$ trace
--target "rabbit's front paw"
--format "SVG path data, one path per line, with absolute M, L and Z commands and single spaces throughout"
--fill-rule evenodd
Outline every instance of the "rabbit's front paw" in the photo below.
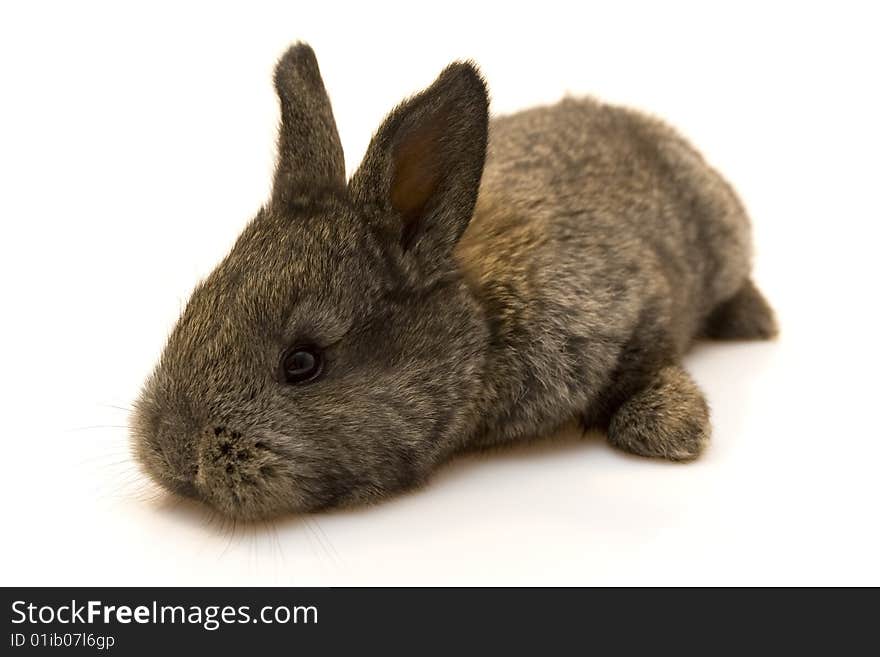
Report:
M 622 450 L 643 456 L 658 457 L 676 461 L 686 461 L 695 459 L 707 445 L 711 432 L 708 407 L 701 392 L 686 371 L 679 366 L 670 366 L 659 370 L 645 387 L 622 404 L 612 418 L 608 430 L 609 442 Z

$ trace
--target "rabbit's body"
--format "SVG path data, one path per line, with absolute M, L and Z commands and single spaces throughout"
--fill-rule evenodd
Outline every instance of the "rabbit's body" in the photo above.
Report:
M 491 337 L 486 373 L 486 400 L 478 415 L 481 425 L 474 435 L 481 444 L 542 434 L 577 414 L 605 429 L 615 387 L 640 374 L 651 361 L 674 363 L 703 327 L 710 312 L 745 285 L 750 269 L 749 221 L 731 188 L 685 141 L 666 125 L 638 113 L 587 99 L 565 101 L 492 120 L 488 152 L 476 211 L 456 251 L 470 286 L 485 311 Z M 637 368 L 618 369 L 622 353 L 639 350 Z
M 538 436 L 574 418 L 607 431 L 610 442 L 630 452 L 679 460 L 695 458 L 709 437 L 708 409 L 701 393 L 679 363 L 681 354 L 698 333 L 716 337 L 767 337 L 775 331 L 772 313 L 749 279 L 749 223 L 732 191 L 681 138 L 657 121 L 588 100 L 572 100 L 494 120 L 489 140 L 488 98 L 484 82 L 470 64 L 453 64 L 426 90 L 395 107 L 375 135 L 357 172 L 347 182 L 340 140 L 313 52 L 303 44 L 292 47 L 277 65 L 275 83 L 281 104 L 279 155 L 272 195 L 218 267 L 194 291 L 137 403 L 132 425 L 135 450 L 147 473 L 166 488 L 202 500 L 229 516 L 252 518 L 368 501 L 424 482 L 435 467 L 458 450 Z

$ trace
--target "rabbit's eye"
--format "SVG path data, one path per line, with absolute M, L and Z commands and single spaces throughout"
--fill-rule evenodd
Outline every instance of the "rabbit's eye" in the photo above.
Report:
M 289 384 L 301 384 L 313 381 L 322 373 L 323 365 L 323 355 L 320 349 L 312 345 L 300 345 L 287 350 L 282 358 L 281 367 L 284 380 Z

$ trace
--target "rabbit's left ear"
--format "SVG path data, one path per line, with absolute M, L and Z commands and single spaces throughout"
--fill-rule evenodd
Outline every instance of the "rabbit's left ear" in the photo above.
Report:
M 278 142 L 278 158 L 272 194 L 273 201 L 283 200 L 290 191 L 303 187 L 312 188 L 319 187 L 345 189 L 344 157 L 330 102 L 324 87 L 314 52 L 307 44 L 297 43 L 284 54 L 276 66 L 274 80 L 281 107 L 281 123 Z
M 386 229 L 406 255 L 419 263 L 419 269 L 426 273 L 438 270 L 448 259 L 455 245 L 467 227 L 475 206 L 485 160 L 488 134 L 488 98 L 485 84 L 475 67 L 468 63 L 455 63 L 446 68 L 432 85 L 393 110 L 374 136 L 361 165 L 349 183 L 352 196 L 361 203 L 379 209 Z

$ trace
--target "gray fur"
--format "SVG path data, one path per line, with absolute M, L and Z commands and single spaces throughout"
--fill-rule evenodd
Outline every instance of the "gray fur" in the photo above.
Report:
M 458 451 L 540 436 L 579 416 L 586 426 L 606 429 L 612 444 L 635 453 L 678 460 L 695 458 L 710 434 L 707 404 L 679 361 L 694 337 L 763 338 L 776 333 L 772 312 L 750 281 L 750 223 L 733 191 L 681 137 L 655 119 L 585 98 L 489 120 L 486 87 L 471 63 L 451 64 L 431 87 L 395 108 L 376 134 L 356 175 L 345 185 L 342 150 L 312 49 L 299 43 L 280 60 L 275 78 L 282 109 L 278 164 L 272 196 L 214 272 L 196 288 L 137 404 L 133 425 L 134 447 L 145 470 L 164 487 L 202 500 L 228 515 L 250 518 L 363 502 L 422 483 L 436 466 Z M 321 345 L 328 359 L 323 377 L 308 385 L 287 385 L 278 371 L 284 349 L 304 341 Z

